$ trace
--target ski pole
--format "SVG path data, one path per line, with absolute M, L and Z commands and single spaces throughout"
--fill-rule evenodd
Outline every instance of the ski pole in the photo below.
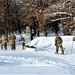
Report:
M 67 55 L 68 53 L 64 47 L 64 51 L 66 52 Z
M 72 55 L 73 46 L 74 42 L 73 40 L 71 49 L 71 53 Z

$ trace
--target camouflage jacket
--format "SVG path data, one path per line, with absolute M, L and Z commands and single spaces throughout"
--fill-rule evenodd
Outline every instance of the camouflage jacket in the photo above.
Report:
M 8 42 L 7 36 L 2 36 L 0 40 L 0 43 L 5 44 Z
M 9 35 L 8 39 L 9 39 L 10 44 L 14 44 L 15 42 L 16 36 L 14 34 L 10 34 L 12 35 Z
M 55 44 L 57 45 L 58 44 L 62 44 L 63 41 L 61 37 L 55 37 Z
M 73 41 L 75 41 L 75 37 L 74 36 Z
M 22 37 L 20 37 L 20 41 L 23 43 L 25 43 L 25 39 Z

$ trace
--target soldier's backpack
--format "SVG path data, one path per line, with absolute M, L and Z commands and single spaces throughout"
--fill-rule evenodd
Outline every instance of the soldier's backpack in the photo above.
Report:
M 61 45 L 62 41 L 61 37 L 58 37 L 58 43 L 60 43 Z

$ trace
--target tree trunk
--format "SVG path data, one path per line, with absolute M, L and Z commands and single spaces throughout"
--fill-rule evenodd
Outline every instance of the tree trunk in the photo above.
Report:
M 30 27 L 30 39 L 33 40 L 32 28 L 31 24 Z
M 37 31 L 37 35 L 39 38 L 39 33 L 41 32 Z
M 44 32 L 44 36 L 47 36 L 47 30 L 45 28 Z

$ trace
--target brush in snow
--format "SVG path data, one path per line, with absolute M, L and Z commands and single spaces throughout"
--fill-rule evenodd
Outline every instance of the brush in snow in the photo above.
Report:
M 26 47 L 25 45 L 25 49 L 28 51 L 40 51 L 40 48 L 39 48 L 32 46 L 27 45 Z
M 28 51 L 35 51 L 36 47 L 27 45 L 26 47 L 25 45 L 25 49 Z

